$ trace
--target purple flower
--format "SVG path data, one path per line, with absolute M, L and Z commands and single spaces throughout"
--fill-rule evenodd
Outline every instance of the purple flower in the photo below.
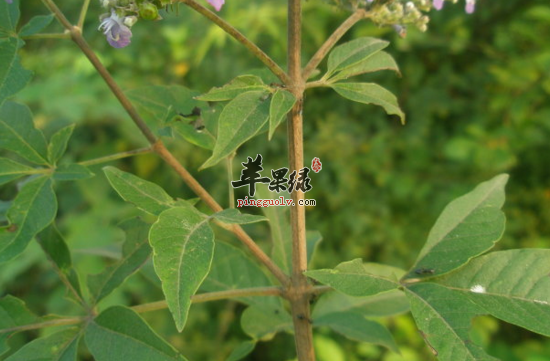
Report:
M 433 0 L 433 5 L 436 10 L 438 10 L 438 11 L 442 9 L 444 4 L 444 0 Z
M 116 48 L 121 48 L 125 47 L 130 44 L 132 35 L 131 31 L 123 22 L 124 19 L 119 17 L 113 9 L 110 16 L 104 19 L 99 26 L 99 30 L 104 30 L 104 34 L 105 34 L 110 45 Z
M 225 0 L 207 0 L 208 3 L 214 7 L 216 11 L 220 11 L 225 2 Z
M 465 9 L 468 14 L 470 14 L 474 12 L 475 10 L 475 0 L 466 0 L 466 7 Z

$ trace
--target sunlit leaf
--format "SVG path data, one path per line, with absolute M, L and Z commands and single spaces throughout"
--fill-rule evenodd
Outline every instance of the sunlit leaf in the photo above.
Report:
M 213 218 L 218 220 L 224 223 L 233 224 L 249 224 L 263 221 L 267 221 L 266 217 L 241 213 L 241 212 L 233 208 L 229 208 L 222 211 L 216 213 L 212 215 Z
M 252 91 L 265 91 L 269 89 L 258 76 L 252 75 L 241 75 L 222 87 L 217 88 L 213 88 L 205 94 L 196 97 L 196 99 L 204 101 L 224 101 L 234 99 L 240 94 Z
M 501 209 L 505 200 L 504 188 L 508 179 L 508 175 L 499 175 L 491 180 L 481 183 L 471 192 L 449 203 L 442 213 L 429 233 L 428 239 L 420 253 L 414 266 L 405 278 L 419 278 L 444 274 L 461 266 L 474 257 L 479 255 L 493 247 L 503 234 L 505 226 L 505 216 Z
M 375 38 L 363 37 L 364 38 L 359 38 L 335 47 L 329 55 L 327 75 L 330 75 L 339 70 L 345 69 L 364 61 L 389 45 L 389 42 Z
M 155 270 L 162 282 L 162 287 L 170 310 L 176 323 L 177 329 L 181 332 L 184 328 L 191 303 L 191 298 L 196 292 L 206 277 L 210 269 L 214 251 L 214 234 L 208 223 L 207 217 L 191 207 L 176 207 L 162 212 L 157 221 L 152 227 L 150 233 L 150 242 L 153 249 Z
M 392 70 L 399 73 L 399 68 L 395 61 L 391 55 L 384 51 L 381 51 L 352 66 L 346 68 L 336 74 L 330 78 L 330 81 L 336 81 L 349 78 L 350 77 L 362 74 L 380 71 L 383 70 Z

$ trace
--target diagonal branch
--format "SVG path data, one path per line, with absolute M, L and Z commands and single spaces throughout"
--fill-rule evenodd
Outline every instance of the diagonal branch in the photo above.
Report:
M 185 168 L 165 146 L 161 139 L 157 139 L 125 94 L 91 48 L 82 35 L 80 28 L 72 25 L 57 6 L 53 0 L 42 0 L 63 26 L 70 32 L 72 40 L 76 43 L 92 64 L 129 115 L 156 152 L 169 166 L 175 170 L 182 179 L 214 212 L 218 212 L 223 209 L 216 201 Z M 229 228 L 260 262 L 264 264 L 273 275 L 285 286 L 288 282 L 288 277 L 254 241 L 250 237 L 240 226 L 236 225 Z
M 347 31 L 349 31 L 357 22 L 370 16 L 370 14 L 364 9 L 358 9 L 350 16 L 338 27 L 318 50 L 305 67 L 302 74 L 303 81 L 306 81 L 312 73 L 331 50 Z
M 230 24 L 210 10 L 193 0 L 175 0 L 176 2 L 180 2 L 190 7 L 214 23 L 244 46 L 270 69 L 284 84 L 290 84 L 290 79 L 283 69 L 255 44 Z

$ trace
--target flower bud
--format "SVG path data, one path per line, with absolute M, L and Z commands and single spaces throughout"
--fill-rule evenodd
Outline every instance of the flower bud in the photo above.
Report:
M 136 23 L 138 19 L 137 16 L 126 16 L 123 21 L 123 24 L 127 26 L 127 27 L 131 27 Z
M 139 5 L 139 16 L 144 19 L 149 20 L 154 20 L 158 18 L 159 14 L 158 15 L 158 10 L 156 6 L 148 2 L 143 2 L 143 3 Z

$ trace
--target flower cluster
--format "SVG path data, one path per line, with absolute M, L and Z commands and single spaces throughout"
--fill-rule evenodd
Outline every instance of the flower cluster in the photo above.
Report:
M 99 28 L 104 34 L 109 44 L 116 48 L 126 47 L 130 44 L 132 35 L 131 28 L 139 19 L 152 20 L 161 20 L 162 18 L 159 14 L 159 10 L 172 3 L 172 0 L 100 0 L 101 4 L 108 12 L 100 16 L 101 23 Z M 221 10 L 225 0 L 207 0 L 217 11 Z M 5 0 L 9 3 L 13 0 Z

